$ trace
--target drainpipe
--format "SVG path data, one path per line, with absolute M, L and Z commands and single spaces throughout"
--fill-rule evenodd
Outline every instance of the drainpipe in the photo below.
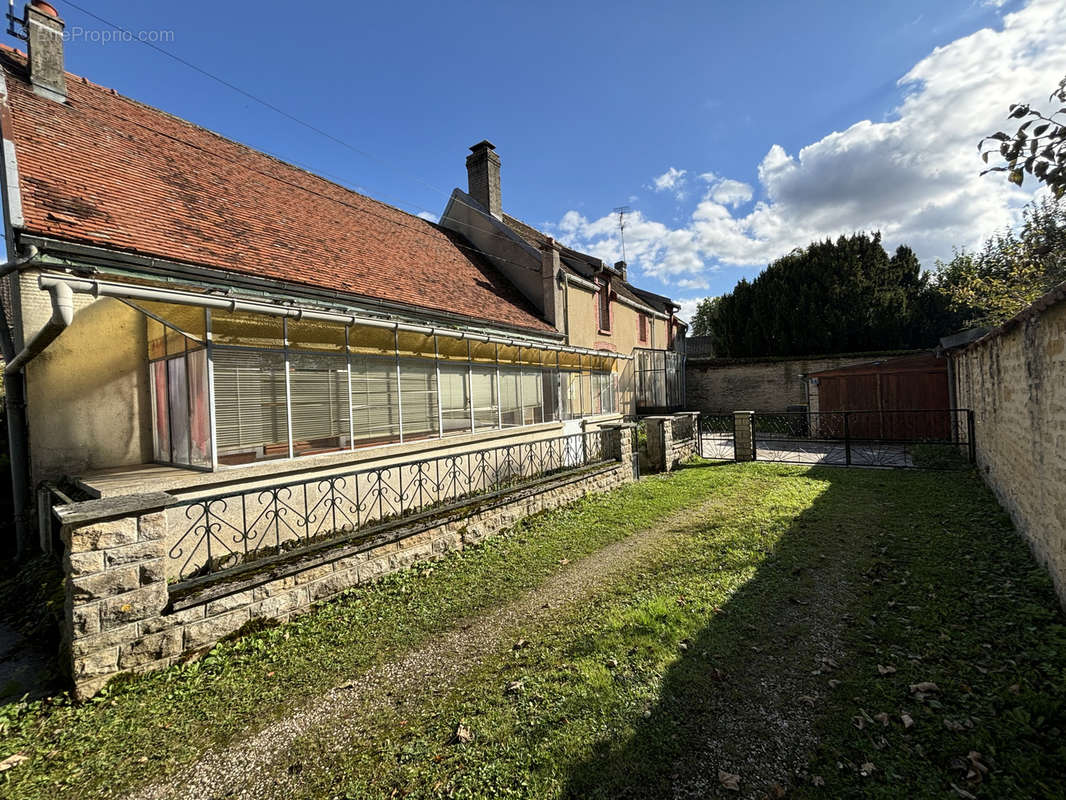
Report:
M 22 559 L 28 549 L 27 490 L 29 480 L 27 427 L 25 417 L 25 381 L 22 372 L 5 376 L 5 399 L 7 432 L 8 436 L 16 543 L 16 558 Z M 20 270 L 38 255 L 38 247 L 30 246 L 23 255 L 10 260 L 0 266 L 0 280 Z M 0 345 L 5 361 L 9 361 L 15 357 L 15 348 L 6 320 L 0 320 Z
M 24 347 L 8 364 L 5 369 L 5 377 L 21 371 L 24 366 L 52 343 L 70 324 L 74 316 L 73 293 L 69 285 L 60 282 L 48 287 L 52 305 L 52 316 Z

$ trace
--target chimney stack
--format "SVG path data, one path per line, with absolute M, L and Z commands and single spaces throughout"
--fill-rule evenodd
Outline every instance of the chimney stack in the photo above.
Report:
M 491 142 L 484 140 L 470 147 L 471 153 L 466 160 L 468 175 L 468 193 L 488 210 L 491 215 L 498 219 L 502 219 L 500 172 L 500 159 L 495 151 L 495 147 Z
M 627 281 L 627 262 L 623 260 L 624 261 L 619 261 L 614 264 L 615 269 L 620 275 L 622 281 Z
M 43 0 L 32 0 L 25 8 L 24 22 L 27 36 L 29 76 L 36 93 L 58 102 L 65 102 L 67 98 L 67 88 L 65 80 L 63 32 L 66 24 L 59 18 L 56 8 Z

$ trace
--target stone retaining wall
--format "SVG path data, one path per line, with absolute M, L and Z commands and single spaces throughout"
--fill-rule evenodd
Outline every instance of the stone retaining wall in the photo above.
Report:
M 254 619 L 283 620 L 358 584 L 477 543 L 531 515 L 565 505 L 587 494 L 608 491 L 633 480 L 631 426 L 618 426 L 620 461 L 613 461 L 518 489 L 505 495 L 481 501 L 407 527 L 399 527 L 283 561 L 233 579 L 221 573 L 219 580 L 182 592 L 172 592 L 166 576 L 166 512 L 178 501 L 166 492 L 76 503 L 54 509 L 62 524 L 67 582 L 65 637 L 76 694 L 83 698 L 94 694 L 117 673 L 163 668 L 220 640 Z

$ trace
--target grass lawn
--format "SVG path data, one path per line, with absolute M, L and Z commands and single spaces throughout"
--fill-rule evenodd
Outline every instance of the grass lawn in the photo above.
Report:
M 221 644 L 199 662 L 114 683 L 92 703 L 77 706 L 61 698 L 0 708 L 0 759 L 17 752 L 30 759 L 0 774 L 0 798 L 117 797 L 143 784 L 187 776 L 205 752 L 237 750 L 264 725 L 315 705 L 322 692 L 369 671 L 386 671 L 404 654 L 533 592 L 550 610 L 521 618 L 445 683 L 373 704 L 373 713 L 352 713 L 327 737 L 315 729 L 295 737 L 267 770 L 236 785 L 259 797 L 669 797 L 738 796 L 803 797 L 1062 797 L 1066 778 L 1066 630 L 1049 582 L 988 492 L 973 474 L 728 464 L 695 466 L 530 520 L 505 536 L 422 570 L 358 589 L 296 621 Z M 640 536 L 651 542 L 607 580 L 591 581 L 577 601 L 553 603 L 553 587 L 568 574 L 591 575 L 617 544 Z

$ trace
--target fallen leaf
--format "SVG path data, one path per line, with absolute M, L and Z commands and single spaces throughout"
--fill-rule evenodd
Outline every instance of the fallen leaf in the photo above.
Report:
M 939 691 L 937 684 L 927 681 L 909 685 L 911 693 L 929 693 Z
M 891 665 L 884 665 L 878 664 L 877 667 L 878 673 L 881 675 L 885 675 L 894 673 L 897 671 L 895 667 Z
M 838 669 L 839 667 L 838 663 L 833 659 L 829 657 L 823 657 L 820 662 L 831 669 Z
M 811 784 L 814 786 L 821 787 L 825 785 L 824 779 L 820 775 L 816 775 L 811 777 Z
M 511 694 L 520 692 L 524 686 L 523 681 L 520 680 L 510 681 L 505 689 L 505 693 Z
M 975 795 L 957 786 L 953 783 L 949 784 L 959 797 L 965 800 L 977 800 Z
M 563 558 L 559 560 L 559 564 L 564 565 L 570 564 L 570 560 L 567 558 Z
M 798 697 L 798 701 L 805 704 L 810 707 L 813 708 L 815 704 L 815 698 L 808 695 Z
M 857 715 L 852 718 L 853 725 L 860 730 L 864 729 L 865 725 L 865 721 L 863 717 L 859 715 Z
M 864 776 L 868 776 L 876 770 L 876 766 L 871 762 L 864 762 L 860 768 L 860 774 Z
M 519 639 L 513 646 L 513 650 L 517 651 L 526 648 L 529 644 L 527 640 L 523 639 Z
M 875 715 L 874 719 L 882 723 L 883 726 L 887 727 L 889 724 L 889 716 L 886 712 L 882 712 Z
M 8 770 L 28 760 L 29 757 L 20 753 L 16 753 L 0 761 L 0 772 Z
M 729 773 L 720 769 L 718 773 L 719 780 L 722 787 L 727 790 L 740 792 L 740 775 Z
M 618 661 L 616 659 L 613 658 L 606 660 L 605 665 L 607 668 L 612 670 L 617 669 L 618 665 Z
M 474 737 L 471 729 L 461 722 L 457 724 L 452 740 L 452 743 L 468 743 L 472 741 Z
M 913 726 L 914 722 L 911 716 L 905 712 L 902 713 L 900 718 L 903 725 L 906 730 Z
M 833 689 L 840 685 L 841 681 L 836 679 L 830 679 L 828 682 L 828 686 Z

